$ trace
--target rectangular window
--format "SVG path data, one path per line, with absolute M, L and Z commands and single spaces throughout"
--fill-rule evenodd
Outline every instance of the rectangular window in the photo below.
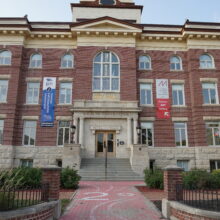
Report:
M 172 104 L 175 105 L 179 106 L 183 106 L 185 105 L 184 90 L 184 85 L 182 84 L 173 84 L 172 87 Z
M 187 127 L 186 123 L 174 123 L 175 136 L 175 140 L 176 146 L 187 146 L 188 142 L 187 144 Z
M 177 160 L 177 166 L 184 169 L 185 173 L 187 171 L 189 171 L 189 161 L 187 160 Z
M 203 103 L 206 104 L 217 104 L 219 103 L 218 96 L 217 87 L 216 83 L 204 83 L 202 84 L 203 96 Z
M 4 144 L 3 143 L 3 136 L 4 124 L 4 120 L 0 120 L 0 145 Z
M 68 121 L 59 121 L 58 136 L 58 146 L 63 146 L 65 144 L 69 144 L 70 142 L 70 122 Z
M 72 83 L 60 83 L 59 100 L 59 104 L 71 104 L 72 102 Z
M 40 83 L 29 82 L 27 85 L 26 101 L 27 104 L 38 104 L 39 102 L 39 95 Z
M 210 163 L 210 169 L 211 171 L 220 169 L 220 160 L 211 160 Z
M 209 122 L 211 123 L 206 123 L 206 128 L 207 142 L 209 146 L 220 146 L 220 123 L 218 122 Z
M 0 102 L 4 102 L 3 103 L 7 102 L 7 98 L 8 88 L 8 80 L 0 80 Z
M 31 159 L 21 159 L 20 162 L 20 166 L 23 167 L 31 167 L 29 168 L 33 167 L 33 160 Z
M 26 146 L 33 146 L 35 145 L 36 137 L 36 130 L 37 122 L 35 121 L 24 121 L 24 125 L 23 138 L 23 145 Z
M 153 104 L 152 97 L 152 84 L 150 83 L 146 84 L 140 84 L 140 104 L 143 105 L 151 105 Z
M 153 146 L 153 123 L 149 122 L 142 122 L 141 125 L 141 144 L 146 144 L 148 146 Z

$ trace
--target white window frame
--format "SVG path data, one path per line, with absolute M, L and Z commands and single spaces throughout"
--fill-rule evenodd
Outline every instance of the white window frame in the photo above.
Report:
M 209 145 L 208 140 L 207 141 L 208 146 L 215 146 L 219 147 L 220 145 L 220 144 L 218 145 L 216 145 L 215 136 L 214 138 L 215 131 L 214 130 L 215 128 L 219 130 L 218 132 L 220 137 L 220 122 L 216 121 L 218 122 L 213 122 L 215 121 L 211 122 L 207 122 L 206 125 L 206 137 L 207 135 L 207 129 L 211 129 L 212 131 L 212 139 L 213 145 Z M 217 127 L 213 126 L 214 127 L 207 127 L 212 124 L 218 124 L 218 126 Z
M 61 69 L 70 69 L 74 67 L 74 58 L 73 54 L 69 53 L 64 54 L 61 58 Z M 71 56 L 71 59 L 65 59 L 66 56 Z M 69 62 L 71 62 L 71 66 L 69 66 Z M 66 65 L 62 65 L 64 64 L 64 61 Z
M 205 83 L 202 83 L 202 95 L 203 93 L 203 89 L 208 89 L 209 101 L 209 103 L 204 103 L 204 95 L 203 98 L 203 104 L 206 105 L 214 105 L 219 104 L 219 99 L 218 92 L 217 83 L 203 82 Z M 216 99 L 216 103 L 211 103 L 211 99 L 210 90 L 213 88 L 203 88 L 203 86 L 206 84 L 211 84 L 215 85 L 215 89 Z
M 175 83 L 177 84 L 172 84 L 172 104 L 174 107 L 177 106 L 185 106 L 185 91 L 184 84 L 178 83 L 179 84 Z M 179 103 L 175 104 L 173 103 L 174 99 L 173 98 L 173 92 L 176 91 L 177 91 L 177 101 Z M 178 104 L 180 103 L 179 100 L 179 92 L 178 91 L 182 91 L 183 97 L 183 104 Z M 183 88 L 181 90 L 179 89 L 174 89 L 174 86 L 176 86 L 179 85 Z
M 154 126 L 153 122 L 146 121 L 142 121 L 141 124 L 141 131 L 140 140 L 141 144 L 146 145 L 149 147 L 155 147 L 154 146 Z M 151 146 L 147 143 L 148 144 L 143 144 L 142 135 L 142 129 L 151 129 L 152 133 L 152 144 Z M 148 135 L 146 138 L 146 142 L 149 142 L 148 141 Z M 144 127 L 144 124 L 146 124 L 148 125 Z M 149 125 L 151 126 L 148 126 Z
M 151 70 L 152 68 L 151 61 L 151 57 L 148 55 L 142 55 L 140 56 L 139 57 L 139 63 L 138 61 L 139 65 L 139 70 Z M 150 61 L 149 62 L 145 61 L 141 62 L 141 58 L 146 58 Z M 141 68 L 141 63 L 144 63 L 144 68 Z M 146 63 L 149 63 L 149 67 L 148 69 Z
M 39 99 L 40 87 L 40 83 L 38 82 L 28 82 L 27 84 L 26 99 L 26 104 L 30 104 L 34 105 L 35 104 L 39 104 Z M 28 96 L 29 94 L 29 90 L 33 90 L 32 91 L 31 101 L 30 102 Z M 35 101 L 35 95 L 34 97 L 35 91 L 36 89 L 37 91 L 37 100 L 35 103 L 34 99 Z M 32 86 L 32 87 L 29 86 L 33 85 Z
M 140 92 L 139 90 L 140 94 L 139 92 L 140 96 L 140 106 L 153 106 L 153 93 L 152 88 L 153 90 L 152 85 L 152 83 L 140 83 Z M 151 97 L 151 103 L 149 104 L 145 104 L 141 103 L 141 90 L 148 90 L 150 91 Z M 150 85 L 151 89 L 149 90 L 149 89 L 145 89 L 141 88 L 142 86 L 143 85 Z
M 209 54 L 202 54 L 199 59 L 199 63 L 200 69 L 215 69 L 215 64 L 213 56 L 212 56 Z M 210 57 L 211 61 L 211 67 L 208 67 L 208 62 L 209 64 L 210 60 L 201 60 L 203 56 L 207 56 Z M 201 65 L 205 64 L 204 65 L 204 66 Z
M 181 57 L 180 57 L 176 55 L 175 55 L 171 57 L 170 60 L 170 70 L 173 71 L 181 71 L 183 69 L 182 66 L 182 61 Z M 171 60 L 175 59 L 176 58 L 180 61 L 178 62 L 174 62 Z M 172 70 L 172 64 L 176 65 L 175 66 L 174 70 L 173 68 Z M 180 67 L 178 70 L 177 66 L 179 63 Z
M 72 92 L 73 86 L 71 82 L 60 82 L 59 95 L 59 105 L 71 105 L 72 103 Z M 65 91 L 65 99 L 63 103 L 61 101 L 61 91 Z M 67 102 L 67 91 L 70 90 L 70 94 L 71 94 L 70 98 L 70 102 Z M 68 85 L 66 84 L 71 85 L 70 87 L 66 87 L 63 85 Z
M 109 92 L 111 93 L 116 92 L 120 92 L 120 61 L 118 56 L 114 53 L 110 51 L 103 51 L 99 53 L 94 57 L 93 64 L 93 82 L 92 84 L 93 92 Z M 110 89 L 108 90 L 103 89 L 103 79 L 105 78 L 109 78 L 110 82 Z M 94 69 L 95 64 L 97 64 L 101 65 L 100 74 L 100 76 L 95 76 L 94 73 Z M 110 66 L 109 72 L 109 76 L 104 76 L 103 73 L 103 67 L 106 63 L 107 64 Z M 95 78 L 98 79 L 99 77 L 100 81 L 100 89 L 95 89 L 94 86 L 94 80 Z M 118 89 L 112 89 L 112 79 L 118 79 Z M 118 76 L 114 76 L 112 70 L 113 65 L 118 65 Z M 103 59 L 103 54 L 105 53 L 109 53 L 110 55 L 109 62 L 104 62 Z M 101 60 L 100 62 L 96 61 L 95 60 L 96 57 L 100 55 L 101 53 Z M 117 58 L 117 62 L 112 62 L 112 55 L 113 55 Z
M 0 130 L 2 133 L 2 141 L 0 138 L 0 145 L 3 145 L 4 139 L 4 120 L 2 119 L 0 119 Z
M 12 55 L 11 51 L 7 50 L 2 50 L 4 51 L 0 51 L 0 65 L 9 66 L 11 65 Z M 10 55 L 6 56 L 4 54 L 5 52 L 9 54 Z M 7 59 L 9 59 L 9 63 L 6 63 Z
M 174 122 L 174 130 L 175 144 L 176 147 L 188 147 L 188 134 L 187 123 L 185 122 Z M 180 146 L 177 146 L 176 143 L 176 135 L 175 134 L 177 129 L 178 129 L 181 141 L 182 139 L 182 135 L 180 131 L 181 130 L 184 128 L 175 128 L 176 123 L 177 124 L 184 124 L 185 129 L 184 127 L 186 139 L 186 145 L 182 145 L 182 141 L 180 142 Z
M 20 167 L 28 167 L 32 168 L 33 167 L 33 163 L 34 163 L 33 159 L 20 159 Z
M 37 125 L 37 121 L 31 120 L 24 120 L 23 127 L 23 142 L 22 140 L 23 146 L 27 146 L 27 147 L 29 146 L 34 147 L 36 144 L 36 139 Z M 35 129 L 34 136 L 34 142 L 33 146 L 31 143 L 30 145 L 30 135 L 32 131 L 32 129 Z M 29 130 L 28 131 L 29 138 L 28 143 L 29 144 L 26 144 L 24 143 L 25 139 L 25 129 Z M 34 122 L 35 126 L 31 127 L 31 126 L 26 127 L 26 124 L 29 122 Z
M 70 143 L 71 137 L 71 122 L 69 121 L 62 120 L 58 121 L 57 138 L 57 146 L 59 147 L 63 147 L 65 143 L 65 129 L 68 128 L 69 128 L 69 142 L 67 143 Z M 62 129 L 63 131 L 63 141 L 62 139 L 63 144 L 61 146 L 59 143 L 59 130 Z M 69 122 L 69 127 L 60 127 L 60 122 Z
M 2 101 L 0 98 L 0 103 L 7 103 L 8 92 L 8 88 L 9 80 L 0 80 L 0 93 L 2 93 L 2 89 L 6 89 L 6 94 L 4 98 L 3 99 Z
M 190 169 L 189 170 L 189 165 L 190 161 L 188 160 L 177 160 L 177 166 L 184 169 L 185 172 L 189 171 Z M 187 163 L 187 169 L 184 168 L 186 168 L 185 164 L 186 165 Z
M 34 69 L 41 69 L 42 67 L 42 61 L 43 57 L 41 53 L 35 53 L 30 56 L 29 68 Z M 35 55 L 39 55 L 40 57 L 40 59 L 33 59 Z M 38 65 L 38 63 L 40 60 L 40 65 Z

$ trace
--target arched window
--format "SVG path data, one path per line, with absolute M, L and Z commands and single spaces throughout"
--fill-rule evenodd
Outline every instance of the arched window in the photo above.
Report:
M 170 70 L 181 70 L 182 68 L 182 62 L 180 57 L 176 56 L 172 56 L 170 59 Z
M 29 67 L 32 68 L 41 68 L 42 66 L 42 55 L 38 53 L 33 54 L 30 58 L 30 63 Z
M 69 54 L 65 54 L 61 59 L 61 68 L 73 68 L 73 55 L 68 53 Z
M 211 56 L 207 54 L 204 54 L 200 56 L 200 68 L 205 69 L 209 69 L 214 68 L 214 60 Z
M 142 70 L 147 70 L 151 69 L 151 58 L 150 57 L 146 55 L 143 55 L 139 57 L 139 69 Z
M 11 57 L 12 55 L 10 51 L 6 50 L 5 51 L 1 51 L 0 54 L 0 65 L 11 65 Z
M 93 62 L 93 91 L 119 91 L 120 85 L 120 63 L 118 58 L 114 53 L 107 51 L 103 51 L 96 55 Z

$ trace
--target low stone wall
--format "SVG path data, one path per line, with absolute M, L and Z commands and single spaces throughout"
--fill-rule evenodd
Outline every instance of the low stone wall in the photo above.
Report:
M 12 211 L 2 212 L 0 212 L 0 220 L 44 220 L 48 220 L 59 219 L 61 211 L 61 208 L 60 201 L 51 201 L 53 202 L 44 203 L 37 205 L 29 207 L 16 210 Z
M 187 206 L 178 202 L 169 202 L 170 210 L 170 220 L 200 220 L 198 219 L 207 220 L 219 220 L 220 218 L 220 212 L 216 212 L 208 211 L 190 207 L 191 206 Z

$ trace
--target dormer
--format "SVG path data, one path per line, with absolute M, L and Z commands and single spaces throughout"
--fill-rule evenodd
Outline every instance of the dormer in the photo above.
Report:
M 88 20 L 95 19 L 101 17 L 106 17 L 106 16 L 115 18 L 134 23 L 140 23 L 141 21 L 141 15 L 143 7 L 144 6 L 136 5 L 135 4 L 133 0 L 81 0 L 80 3 L 75 3 L 71 4 L 73 16 L 73 22 L 87 21 Z

